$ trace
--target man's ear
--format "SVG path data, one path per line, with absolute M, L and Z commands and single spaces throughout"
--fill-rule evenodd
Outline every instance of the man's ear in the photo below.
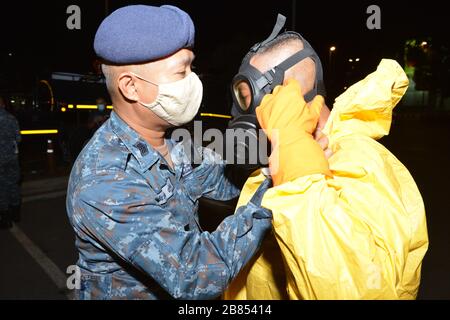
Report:
M 139 100 L 139 98 L 135 84 L 135 82 L 132 76 L 129 72 L 124 72 L 119 75 L 117 80 L 118 82 L 118 86 L 119 90 L 124 97 L 129 100 L 135 102 Z

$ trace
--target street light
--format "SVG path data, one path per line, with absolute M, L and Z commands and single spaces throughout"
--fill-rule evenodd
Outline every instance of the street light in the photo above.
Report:
M 336 47 L 335 46 L 331 46 L 330 49 L 329 61 L 328 61 L 331 67 L 331 55 L 334 54 L 332 53 L 336 51 Z
M 331 46 L 329 49 L 329 61 L 328 61 L 330 73 L 330 77 L 332 84 L 334 81 L 334 64 L 332 58 L 333 54 L 336 50 L 336 48 L 335 46 Z

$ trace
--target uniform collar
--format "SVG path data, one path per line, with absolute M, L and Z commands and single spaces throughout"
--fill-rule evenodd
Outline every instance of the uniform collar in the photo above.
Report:
M 109 122 L 111 127 L 113 131 L 119 138 L 138 161 L 140 165 L 143 170 L 147 170 L 160 159 L 159 153 L 151 147 L 151 145 L 146 141 L 133 129 L 113 111 L 111 113 Z

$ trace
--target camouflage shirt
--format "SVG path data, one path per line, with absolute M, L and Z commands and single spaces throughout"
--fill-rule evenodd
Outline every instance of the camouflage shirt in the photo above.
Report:
M 0 108 L 0 164 L 4 164 L 8 162 L 17 158 L 17 145 L 20 141 L 21 137 L 20 135 L 19 126 L 15 117 L 8 112 L 4 109 Z
M 203 159 L 202 164 L 194 169 L 188 160 L 182 144 L 167 140 L 175 169 L 169 167 L 163 157 L 113 112 L 110 118 L 96 133 L 80 154 L 73 167 L 69 183 L 67 201 L 67 211 L 76 235 L 76 244 L 79 254 L 78 265 L 81 271 L 81 285 L 77 293 L 78 299 L 158 299 L 162 298 L 207 299 L 219 296 L 257 250 L 266 231 L 271 228 L 271 212 L 252 203 L 240 208 L 237 214 L 226 218 L 214 233 L 202 232 L 198 222 L 198 199 L 202 196 L 218 200 L 226 200 L 239 196 L 239 191 L 224 176 L 224 163 L 217 155 L 208 149 L 202 149 Z

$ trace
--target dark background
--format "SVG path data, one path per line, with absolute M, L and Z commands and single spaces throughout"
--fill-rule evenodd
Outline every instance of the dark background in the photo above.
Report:
M 405 41 L 412 38 L 420 43 L 426 40 L 434 53 L 432 66 L 421 67 L 426 71 L 432 70 L 432 76 L 423 82 L 431 91 L 438 86 L 441 95 L 448 98 L 450 89 L 449 20 L 450 12 L 445 1 L 303 1 L 299 0 L 257 1 L 232 0 L 148 1 L 93 0 L 89 1 L 16 1 L 0 2 L 0 94 L 10 97 L 25 97 L 23 108 L 30 112 L 20 120 L 22 129 L 57 127 L 60 131 L 57 136 L 24 136 L 20 152 L 23 181 L 23 220 L 18 226 L 64 273 L 67 266 L 76 262 L 74 237 L 65 212 L 65 192 L 71 165 L 64 152 L 70 124 L 79 126 L 89 115 L 89 111 L 74 110 L 63 113 L 58 110 L 49 112 L 31 105 L 31 100 L 37 97 L 36 85 L 40 79 L 49 79 L 51 72 L 69 72 L 96 75 L 96 59 L 92 46 L 96 29 L 107 13 L 128 4 L 175 4 L 190 14 L 196 27 L 196 72 L 202 76 L 205 94 L 202 111 L 229 114 L 230 105 L 229 83 L 239 66 L 243 56 L 253 44 L 265 39 L 269 35 L 276 20 L 277 12 L 287 16 L 286 29 L 299 31 L 315 48 L 322 60 L 328 92 L 328 106 L 332 106 L 333 99 L 349 85 L 375 70 L 381 58 L 392 58 L 404 65 Z M 426 209 L 430 246 L 424 261 L 419 299 L 450 299 L 450 217 L 449 200 L 450 160 L 450 109 L 436 108 L 431 105 L 396 107 L 390 135 L 381 140 L 411 172 L 423 197 Z M 18 242 L 11 232 L 0 230 L 0 299 L 59 299 L 65 297 Z M 84 102 L 85 87 L 97 90 L 93 84 L 84 83 L 79 86 L 54 87 L 56 98 L 65 103 L 86 103 L 95 104 L 95 100 Z M 200 213 L 204 229 L 213 230 L 216 225 L 233 207 L 203 204 Z M 66 29 L 67 7 L 73 3 L 81 7 L 81 30 Z M 367 6 L 375 4 L 381 7 L 381 30 L 367 30 Z M 49 138 L 53 140 L 55 154 L 46 153 Z M 330 64 L 329 49 L 332 45 L 337 47 Z M 217 118 L 212 126 L 225 126 L 226 122 Z M 348 59 L 360 58 L 359 64 L 350 64 Z M 98 92 L 97 96 L 105 92 L 101 85 Z
M 303 1 L 299 0 L 259 1 L 131 1 L 109 0 L 73 1 L 62 0 L 58 1 L 3 1 L 0 5 L 0 68 L 0 80 L 1 90 L 25 90 L 38 78 L 46 78 L 50 72 L 58 71 L 84 73 L 94 72 L 95 55 L 92 45 L 96 29 L 107 13 L 125 5 L 134 4 L 173 4 L 185 10 L 191 15 L 196 27 L 196 61 L 197 73 L 202 73 L 207 95 L 212 96 L 206 108 L 228 114 L 229 102 L 228 85 L 239 66 L 241 60 L 252 44 L 263 40 L 269 35 L 276 20 L 277 12 L 287 16 L 286 28 L 300 32 L 315 48 L 322 60 L 330 101 L 347 85 L 374 69 L 382 57 L 396 59 L 403 64 L 403 50 L 406 38 L 432 39 L 435 46 L 448 42 L 449 29 L 446 23 L 449 14 L 444 1 L 430 1 L 417 3 L 409 1 Z M 71 3 L 81 7 L 81 30 L 68 30 L 66 26 L 67 15 L 66 10 Z M 367 15 L 366 10 L 371 3 L 381 7 L 381 30 L 369 30 L 366 26 Z M 348 58 L 360 57 L 357 71 L 349 74 Z M 333 54 L 334 68 L 329 70 L 329 49 L 332 45 L 338 48 Z

